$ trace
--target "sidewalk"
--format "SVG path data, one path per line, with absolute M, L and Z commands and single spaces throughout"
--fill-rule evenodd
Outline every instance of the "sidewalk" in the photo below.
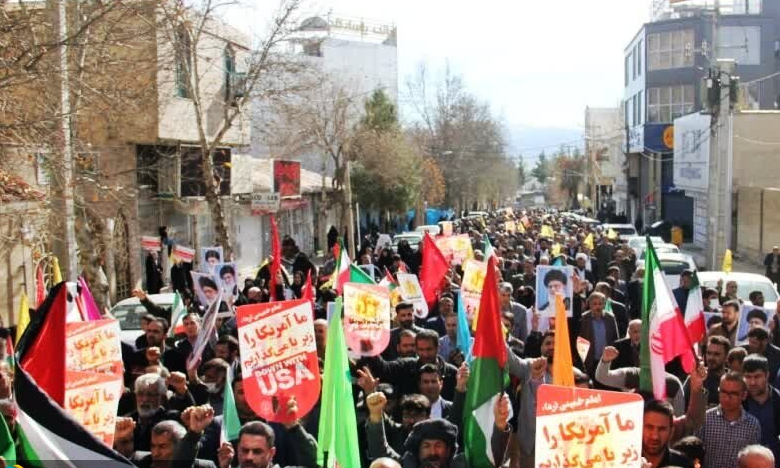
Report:
M 736 272 L 753 273 L 763 275 L 765 272 L 765 267 L 757 262 L 753 263 L 746 258 L 742 257 L 734 253 L 732 261 L 732 270 Z M 709 258 L 704 249 L 699 248 L 691 243 L 684 243 L 681 248 L 681 252 L 691 255 L 700 269 L 704 270 L 709 263 Z M 707 268 L 708 270 L 721 271 L 721 265 L 718 265 L 713 268 Z

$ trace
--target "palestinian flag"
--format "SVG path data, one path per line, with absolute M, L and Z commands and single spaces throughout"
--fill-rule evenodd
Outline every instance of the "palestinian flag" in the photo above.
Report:
M 702 293 L 697 273 L 694 270 L 691 280 L 691 287 L 688 293 L 684 322 L 690 339 L 692 343 L 698 343 L 705 335 L 706 331 L 706 327 L 704 315 L 704 307 Z
M 229 366 L 223 393 L 223 419 L 220 434 L 220 443 L 229 442 L 238 439 L 241 425 L 235 404 L 235 400 L 232 387 L 233 381 L 233 367 Z
M 695 361 L 692 345 L 679 308 L 660 268 L 656 252 L 648 235 L 647 240 L 646 260 L 642 304 L 642 332 L 640 344 L 640 390 L 653 393 L 655 399 L 664 400 L 666 396 L 665 364 L 680 356 L 684 370 L 689 373 L 694 369 Z
M 475 467 L 497 466 L 501 461 L 494 463 L 495 459 L 490 442 L 495 424 L 493 408 L 503 392 L 504 374 L 503 369 L 508 357 L 502 326 L 496 278 L 496 259 L 491 256 L 488 260 L 488 266 L 481 297 L 474 344 L 472 350 L 471 372 L 464 410 L 464 438 L 465 450 L 468 466 Z
M 483 236 L 483 252 L 485 260 L 495 255 L 495 252 L 493 247 L 487 234 L 488 233 L 484 233 Z
M 108 447 L 68 414 L 62 407 L 65 389 L 65 370 L 66 316 L 68 303 L 75 300 L 69 293 L 65 283 L 61 283 L 51 289 L 47 298 L 33 316 L 27 330 L 18 345 L 17 364 L 15 368 L 14 392 L 18 409 L 17 420 L 20 442 L 16 463 L 26 467 L 73 467 L 82 466 L 84 461 L 99 462 L 96 466 L 132 468 L 134 465 L 112 449 Z

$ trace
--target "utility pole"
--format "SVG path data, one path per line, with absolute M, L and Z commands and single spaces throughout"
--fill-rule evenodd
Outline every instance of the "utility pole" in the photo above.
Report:
M 66 0 L 56 0 L 56 8 L 52 8 L 58 28 L 58 35 L 60 58 L 60 69 L 59 76 L 54 79 L 59 79 L 60 105 L 60 134 L 58 162 L 54 165 L 52 171 L 54 186 L 53 208 L 52 212 L 58 232 L 53 241 L 53 249 L 59 260 L 63 275 L 63 279 L 67 281 L 77 281 L 78 270 L 77 249 L 75 230 L 75 208 L 74 195 L 72 131 L 69 78 L 68 48 L 67 44 L 68 32 Z
M 710 48 L 710 76 L 707 82 L 708 88 L 714 92 L 708 93 L 712 118 L 710 154 L 710 187 L 708 195 L 709 217 L 708 247 L 709 252 L 710 268 L 714 270 L 721 264 L 724 253 L 731 245 L 732 218 L 731 213 L 732 171 L 732 117 L 731 88 L 737 63 L 732 59 L 718 59 L 718 30 L 720 1 L 716 0 L 712 24 L 712 44 Z

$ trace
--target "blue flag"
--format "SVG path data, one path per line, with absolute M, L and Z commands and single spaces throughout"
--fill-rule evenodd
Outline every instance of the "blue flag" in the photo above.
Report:
M 458 292 L 457 300 L 458 316 L 457 347 L 463 354 L 466 362 L 471 362 L 472 358 L 471 350 L 472 348 L 473 340 L 470 334 L 470 328 L 468 322 L 463 299 L 459 290 Z
M 563 259 L 564 258 L 560 256 L 556 258 L 553 264 L 553 266 L 565 266 Z

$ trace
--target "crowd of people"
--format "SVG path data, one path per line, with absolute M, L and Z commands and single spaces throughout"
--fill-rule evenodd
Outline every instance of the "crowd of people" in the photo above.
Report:
M 576 386 L 639 393 L 645 398 L 642 451 L 645 467 L 764 468 L 780 465 L 780 358 L 778 318 L 755 317 L 744 346 L 738 345 L 737 321 L 743 302 L 764 303 L 760 296 L 738 297 L 734 283 L 702 290 L 706 311 L 716 312 L 704 339 L 695 346 L 703 359 L 689 375 L 677 359 L 666 366 L 667 400 L 659 401 L 639 390 L 643 270 L 637 267 L 637 254 L 623 241 L 598 227 L 557 213 L 526 211 L 527 226 L 514 232 L 506 232 L 506 221 L 520 218 L 504 210 L 483 218 L 462 219 L 455 226 L 456 233 L 469 235 L 476 260 L 483 260 L 489 243 L 497 260 L 501 317 L 506 333 L 508 384 L 494 406 L 495 426 L 491 440 L 496 466 L 535 467 L 536 398 L 539 385 L 552 382 L 550 371 L 554 352 L 555 323 L 535 311 L 538 265 L 565 264 L 574 268 L 571 316 L 568 321 Z M 140 467 L 197 466 L 260 468 L 280 466 L 316 467 L 319 406 L 288 424 L 269 423 L 257 416 L 247 402 L 241 370 L 236 318 L 218 319 L 219 340 L 205 348 L 198 367 L 187 372 L 186 362 L 201 331 L 204 310 L 187 290 L 187 282 L 178 282 L 188 305 L 181 336 L 170 333 L 172 310 L 154 304 L 142 290 L 134 291 L 148 311 L 142 321 L 144 333 L 133 343 L 122 343 L 126 390 L 121 400 L 113 447 Z M 471 372 L 459 342 L 458 300 L 463 273 L 461 265 L 451 265 L 427 318 L 416 318 L 412 304 L 401 301 L 395 305 L 389 346 L 378 356 L 350 361 L 356 420 L 341 423 L 358 427 L 361 463 L 365 467 L 463 467 L 463 409 Z M 322 361 L 327 347 L 327 304 L 337 297 L 330 280 L 338 262 L 333 253 L 319 269 L 287 238 L 282 242 L 283 272 L 271 283 L 269 262 L 265 262 L 254 277 L 247 278 L 236 305 L 304 297 L 307 277 L 313 278 L 316 351 Z M 389 247 L 375 248 L 376 236 L 366 236 L 358 247 L 357 262 L 378 279 L 401 272 L 419 274 L 423 255 L 403 241 L 396 252 Z M 223 394 L 229 375 L 241 428 L 237 440 L 222 440 Z M 682 312 L 692 291 L 691 272 L 686 270 L 672 292 Z M 13 435 L 15 414 L 11 400 L 1 400 L 0 409 Z M 0 396 L 10 397 L 10 372 L 0 372 Z M 579 336 L 591 343 L 586 355 L 580 356 L 575 345 Z M 553 237 L 542 237 L 542 225 L 552 227 Z M 288 405 L 289 415 L 298 413 L 294 398 Z M 275 283 L 275 295 L 268 288 Z

